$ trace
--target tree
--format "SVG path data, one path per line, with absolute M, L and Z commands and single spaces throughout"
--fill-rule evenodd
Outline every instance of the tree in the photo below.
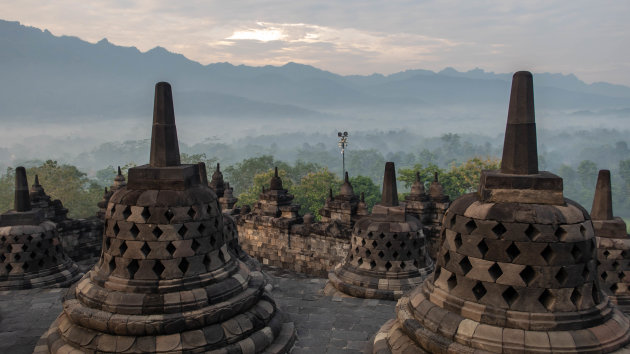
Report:
M 248 191 L 256 175 L 266 172 L 273 168 L 276 163 L 272 155 L 262 155 L 264 156 L 246 159 L 241 162 L 234 165 L 225 167 L 224 171 L 224 176 L 234 190 L 234 194 L 241 198 L 240 194 L 246 191 Z M 212 176 L 209 173 L 209 178 Z
M 377 203 L 381 201 L 381 191 L 380 186 L 376 185 L 369 177 L 363 176 L 356 176 L 349 179 L 350 182 L 353 187 L 354 192 L 358 197 L 363 191 L 366 205 L 370 211 L 373 206 Z
M 290 191 L 295 195 L 294 203 L 301 205 L 301 214 L 310 212 L 315 216 L 316 220 L 320 220 L 319 211 L 324 205 L 329 193 L 329 189 L 338 190 L 342 182 L 338 177 L 326 168 L 313 172 L 309 173 L 301 179 L 299 184 L 293 186 Z
M 273 168 L 257 174 L 253 177 L 253 182 L 246 191 L 238 195 L 238 199 L 237 205 L 241 206 L 246 205 L 254 205 L 258 200 L 264 186 L 266 189 L 270 188 L 270 181 L 275 172 Z M 293 185 L 292 181 L 288 178 L 286 178 L 287 172 L 283 169 L 279 169 L 278 173 L 283 182 L 283 189 L 290 189 Z

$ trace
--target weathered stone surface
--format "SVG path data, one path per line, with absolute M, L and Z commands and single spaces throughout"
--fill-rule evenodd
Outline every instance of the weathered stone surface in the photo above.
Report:
M 15 209 L 4 213 L 0 215 L 0 290 L 37 288 L 42 287 L 61 287 L 68 286 L 81 277 L 78 266 L 65 254 L 56 226 L 53 222 L 44 219 L 44 209 L 31 209 L 28 185 L 24 167 L 17 167 L 16 172 Z
M 383 199 L 379 205 L 375 205 L 371 216 L 363 218 L 356 223 L 352 233 L 350 249 L 346 259 L 329 274 L 330 284 L 335 288 L 327 287 L 332 291 L 336 289 L 351 296 L 384 299 L 398 299 L 405 292 L 420 284 L 433 268 L 433 263 L 426 250 L 426 239 L 423 234 L 421 222 L 414 217 L 406 214 L 404 204 L 399 207 L 395 189 L 396 181 L 394 163 L 388 162 L 385 168 Z
M 152 350 L 163 352 L 182 351 L 202 352 L 216 350 L 234 351 L 236 342 L 246 341 L 257 333 L 268 333 L 268 340 L 255 347 L 255 351 L 286 352 L 294 340 L 293 327 L 276 308 L 274 302 L 265 291 L 265 282 L 260 272 L 253 270 L 238 259 L 233 247 L 236 236 L 233 223 L 225 229 L 224 218 L 215 193 L 201 179 L 198 165 L 179 165 L 179 154 L 174 158 L 168 150 L 176 149 L 177 139 L 171 102 L 156 102 L 160 100 L 170 100 L 170 85 L 161 83 L 156 86 L 153 144 L 160 145 L 152 150 L 151 164 L 130 169 L 128 184 L 111 195 L 106 212 L 103 250 L 99 261 L 77 285 L 69 289 L 64 299 L 64 309 L 38 347 L 43 352 L 59 352 L 64 346 L 83 352 L 99 351 L 140 353 Z M 203 329 L 208 326 L 217 324 L 226 328 L 231 323 L 237 323 L 239 331 L 227 331 L 223 339 L 208 343 Z M 76 334 L 79 330 L 89 333 L 97 347 L 87 345 Z M 269 309 L 264 317 L 259 315 L 261 306 Z
M 610 352 L 630 349 L 630 327 L 629 322 L 602 292 L 596 269 L 595 251 L 606 259 L 615 259 L 617 267 L 621 266 L 620 250 L 597 250 L 596 238 L 588 215 L 580 205 L 562 198 L 562 180 L 556 176 L 537 169 L 536 142 L 531 74 L 519 72 L 514 77 L 501 171 L 483 171 L 479 194 L 469 194 L 453 202 L 444 217 L 442 246 L 438 253 L 435 272 L 424 283 L 398 301 L 395 323 L 387 322 L 376 335 L 374 349 L 382 353 L 403 352 L 401 343 L 413 343 L 421 351 L 446 353 L 485 352 L 505 353 L 528 352 Z M 613 278 L 619 274 L 605 274 Z

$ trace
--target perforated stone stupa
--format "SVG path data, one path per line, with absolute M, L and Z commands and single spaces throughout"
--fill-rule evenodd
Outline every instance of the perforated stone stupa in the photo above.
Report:
M 378 353 L 426 353 L 476 353 L 480 352 L 511 353 L 555 352 L 570 353 L 590 353 L 611 352 L 623 348 L 630 340 L 629 321 L 600 289 L 595 258 L 596 244 L 589 215 L 580 205 L 563 197 L 562 179 L 554 174 L 538 170 L 532 75 L 528 72 L 517 72 L 513 78 L 501 171 L 483 171 L 479 192 L 466 195 L 453 202 L 444 218 L 443 239 L 434 274 L 420 286 L 399 300 L 396 309 L 396 318 L 386 323 L 376 335 L 373 350 Z
M 630 312 L 630 291 L 628 287 L 630 283 L 630 239 L 627 233 L 626 223 L 619 217 L 613 216 L 610 170 L 600 170 L 599 172 L 591 214 L 592 221 L 598 247 L 597 253 L 599 262 L 598 272 L 602 289 L 609 297 L 615 303 L 626 313 Z
M 355 224 L 351 239 L 351 247 L 345 260 L 329 273 L 330 284 L 326 292 L 330 293 L 330 285 L 342 292 L 356 297 L 390 299 L 400 298 L 404 292 L 417 287 L 433 269 L 433 263 L 427 253 L 425 240 L 419 220 L 405 212 L 405 205 L 398 203 L 394 162 L 386 162 L 381 203 L 374 206 L 371 215 L 361 219 Z
M 13 290 L 46 287 L 66 287 L 80 278 L 78 266 L 65 254 L 54 223 L 44 218 L 45 214 L 43 209 L 33 209 L 30 202 L 29 191 L 24 167 L 17 167 L 16 173 L 14 209 L 0 215 L 0 290 Z
M 170 84 L 162 82 L 156 85 L 150 164 L 129 169 L 127 186 L 117 190 L 108 203 L 102 254 L 100 260 L 76 286 L 70 288 L 64 299 L 63 311 L 36 347 L 35 352 L 118 352 L 135 353 L 158 352 L 276 353 L 289 351 L 294 337 L 294 328 L 277 309 L 275 303 L 264 290 L 265 283 L 260 272 L 252 271 L 236 257 L 225 241 L 223 217 L 214 192 L 200 178 L 199 165 L 181 165 L 180 160 Z

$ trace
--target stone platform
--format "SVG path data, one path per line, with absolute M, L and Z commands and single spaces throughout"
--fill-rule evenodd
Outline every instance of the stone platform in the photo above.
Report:
M 396 302 L 392 301 L 325 296 L 321 293 L 327 279 L 310 277 L 300 274 L 272 268 L 263 268 L 273 288 L 271 293 L 278 307 L 290 316 L 297 329 L 298 338 L 291 353 L 362 353 L 381 325 L 393 316 Z M 0 292 L 0 353 L 32 353 L 38 339 L 49 327 L 61 311 L 61 298 L 67 289 L 37 289 Z

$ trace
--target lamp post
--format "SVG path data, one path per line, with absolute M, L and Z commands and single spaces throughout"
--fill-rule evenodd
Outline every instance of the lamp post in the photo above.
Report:
M 340 139 L 338 143 L 339 148 L 340 146 L 342 157 L 342 179 L 344 175 L 345 177 L 345 148 L 347 147 L 348 143 L 347 144 L 348 136 L 348 132 L 338 132 L 338 136 Z

